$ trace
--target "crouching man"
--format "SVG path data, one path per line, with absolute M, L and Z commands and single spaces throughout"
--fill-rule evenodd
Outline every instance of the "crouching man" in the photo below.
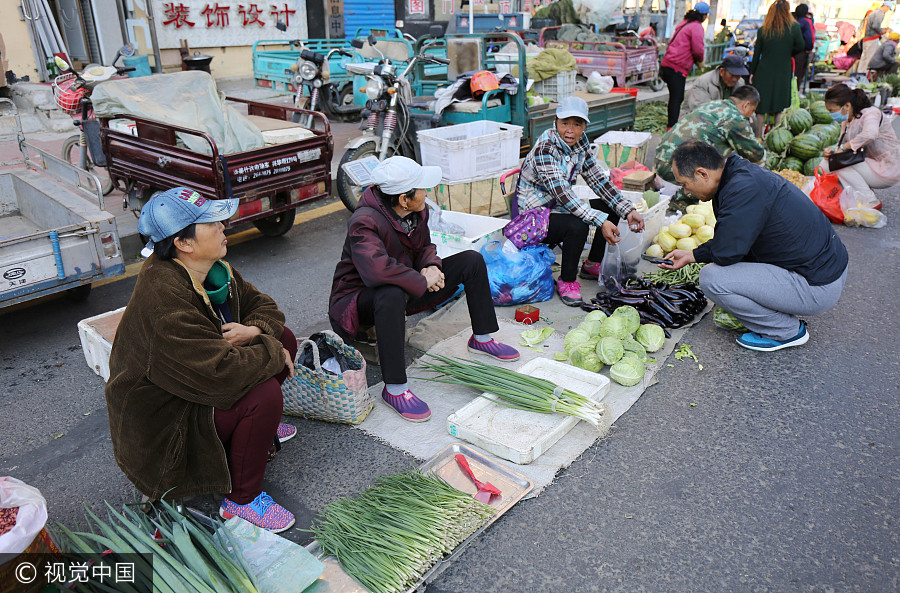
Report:
M 700 273 L 700 285 L 705 294 L 743 323 L 749 331 L 737 339 L 738 344 L 752 350 L 773 351 L 806 343 L 809 338 L 807 326 L 798 316 L 814 316 L 831 309 L 838 301 L 847 276 L 848 253 L 829 221 L 808 197 L 792 183 L 734 154 L 725 159 L 712 145 L 694 140 L 681 144 L 672 155 L 672 169 L 678 183 L 690 194 L 702 201 L 711 201 L 717 221 L 714 238 L 693 250 L 676 250 L 667 256 L 674 264 L 659 266 L 674 270 L 693 262 L 708 263 Z

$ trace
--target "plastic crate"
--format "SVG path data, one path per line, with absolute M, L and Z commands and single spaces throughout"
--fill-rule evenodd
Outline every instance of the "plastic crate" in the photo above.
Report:
M 112 344 L 118 325 L 126 307 L 79 321 L 78 328 L 84 355 L 88 366 L 106 381 L 110 378 L 109 361 Z
M 485 120 L 427 130 L 417 131 L 420 147 L 422 164 L 426 166 L 439 166 L 442 170 L 442 181 L 455 183 L 480 180 L 498 176 L 503 172 L 518 166 L 520 141 L 523 128 L 515 125 L 495 122 Z
M 466 250 L 473 250 L 478 251 L 486 244 L 491 241 L 499 241 L 504 238 L 502 230 L 509 221 L 505 219 L 501 219 L 485 216 L 445 210 L 440 212 L 442 221 L 458 225 L 465 229 L 465 235 L 459 235 L 436 231 L 430 231 L 431 241 L 436 245 L 438 257 L 444 258 Z
M 473 444 L 488 452 L 521 465 L 531 463 L 568 433 L 580 420 L 576 418 L 559 414 L 546 414 L 512 409 L 482 397 L 478 397 L 473 401 L 447 417 L 447 428 L 450 435 Z M 609 391 L 611 381 L 602 374 L 584 370 L 564 363 L 543 358 L 537 358 L 522 365 L 517 372 L 535 377 L 546 379 L 595 401 L 601 401 Z
M 531 90 L 536 94 L 546 99 L 554 102 L 558 102 L 562 99 L 574 95 L 577 71 L 560 72 L 556 76 L 540 81 L 536 81 Z

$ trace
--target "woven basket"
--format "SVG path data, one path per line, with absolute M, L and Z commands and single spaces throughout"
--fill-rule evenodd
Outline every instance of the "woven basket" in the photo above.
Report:
M 327 331 L 324 333 L 329 344 L 360 365 L 362 369 L 344 371 L 340 376 L 322 370 L 319 352 L 314 342 L 308 339 L 303 340 L 298 351 L 298 357 L 308 346 L 312 351 L 315 369 L 311 369 L 295 362 L 295 375 L 285 381 L 282 387 L 284 398 L 284 413 L 312 419 L 352 424 L 360 424 L 374 407 L 374 401 L 368 391 L 365 360 L 357 350 L 345 344 L 335 332 Z

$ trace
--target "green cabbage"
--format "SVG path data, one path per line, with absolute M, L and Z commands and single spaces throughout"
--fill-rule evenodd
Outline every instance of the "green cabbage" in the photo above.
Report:
M 594 372 L 599 372 L 603 366 L 594 349 L 588 344 L 583 343 L 575 346 L 569 351 L 569 361 L 573 366 Z
M 553 328 L 548 326 L 541 329 L 530 329 L 522 331 L 520 337 L 520 344 L 524 346 L 535 346 L 546 340 L 553 332 Z
M 643 362 L 634 357 L 628 356 L 621 359 L 610 368 L 610 376 L 613 380 L 622 385 L 628 387 L 638 384 L 643 378 L 646 371 Z
M 557 351 L 553 353 L 553 359 L 557 361 L 563 362 L 567 360 L 568 360 L 568 353 L 565 351 Z
M 621 341 L 613 337 L 604 337 L 598 343 L 595 350 L 599 359 L 606 365 L 613 365 L 623 356 L 624 348 Z
M 599 336 L 601 321 L 599 320 L 584 320 L 578 327 L 578 329 L 582 329 L 588 332 L 592 336 Z
M 614 316 L 623 316 L 627 321 L 627 334 L 633 334 L 641 326 L 639 312 L 633 306 L 619 306 L 613 313 Z
M 600 333 L 600 337 L 614 337 L 620 340 L 622 340 L 628 336 L 627 325 L 628 322 L 623 315 L 613 315 L 604 320 L 601 324 Z
M 607 316 L 603 311 L 599 310 L 595 310 L 588 313 L 583 321 L 601 321 L 605 320 Z
M 730 330 L 744 332 L 748 331 L 746 327 L 736 318 L 733 315 L 721 308 L 715 308 L 713 317 L 714 323 L 718 326 Z
M 665 340 L 665 336 L 663 328 L 657 325 L 651 324 L 642 324 L 638 329 L 635 335 L 636 340 L 649 352 L 655 352 L 661 348 Z
M 625 355 L 632 354 L 639 359 L 644 360 L 647 354 L 646 349 L 638 342 L 630 337 L 623 341 L 623 346 L 625 353 Z
M 574 346 L 588 341 L 591 337 L 587 331 L 583 329 L 577 328 L 568 332 L 564 338 L 564 348 L 567 352 L 571 352 L 571 350 Z

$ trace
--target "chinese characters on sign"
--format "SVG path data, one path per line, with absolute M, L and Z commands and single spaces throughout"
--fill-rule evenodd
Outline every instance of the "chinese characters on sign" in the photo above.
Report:
M 412 15 L 416 14 L 421 15 L 425 15 L 425 9 L 424 0 L 409 0 L 409 5 L 408 14 Z
M 280 21 L 287 26 L 287 31 L 277 36 L 287 38 L 307 38 L 305 2 L 296 0 L 259 0 L 255 2 L 244 0 L 232 2 L 228 0 L 152 0 L 158 7 L 161 17 L 157 22 L 157 31 L 161 48 L 180 47 L 179 39 L 187 39 L 193 48 L 250 45 L 259 40 L 267 38 L 267 31 L 274 31 L 276 23 Z M 342 14 L 342 3 L 338 0 L 338 15 Z M 329 0 L 329 4 L 333 4 L 335 0 Z
M 442 0 L 442 13 L 446 15 L 447 14 L 451 15 L 455 13 L 454 0 Z
M 329 31 L 330 38 L 337 38 L 344 37 L 343 0 L 327 0 L 327 11 Z

